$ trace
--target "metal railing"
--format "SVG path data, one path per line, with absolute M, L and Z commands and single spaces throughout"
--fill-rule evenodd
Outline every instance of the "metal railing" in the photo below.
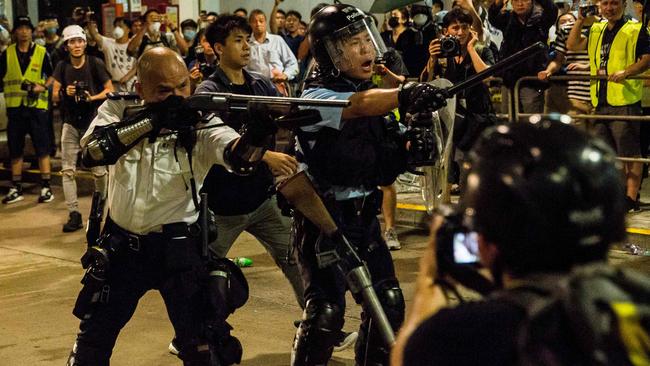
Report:
M 534 115 L 539 115 L 543 117 L 547 117 L 551 114 L 527 113 L 521 113 L 519 102 L 519 91 L 522 82 L 529 81 L 540 81 L 536 76 L 526 76 L 518 79 L 511 94 L 511 99 L 509 105 L 509 110 L 512 110 L 511 121 L 516 122 Z M 620 121 L 650 122 L 650 116 L 611 115 L 593 114 L 573 114 L 570 118 L 583 120 Z M 579 81 L 604 80 L 609 77 L 605 75 L 598 76 L 584 75 L 561 75 L 559 76 L 550 76 L 547 81 Z M 618 160 L 625 162 L 633 162 L 650 163 L 650 158 L 640 158 L 618 157 Z M 636 75 L 625 79 L 632 79 L 649 80 L 650 76 L 644 75 Z

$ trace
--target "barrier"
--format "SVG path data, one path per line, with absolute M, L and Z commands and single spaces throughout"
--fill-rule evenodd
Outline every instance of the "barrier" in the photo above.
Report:
M 519 121 L 523 118 L 528 118 L 533 115 L 540 115 L 543 117 L 551 116 L 549 114 L 529 113 L 521 113 L 519 103 L 519 91 L 522 82 L 529 81 L 540 81 L 536 76 L 525 76 L 517 80 L 513 92 L 511 102 L 508 106 L 514 106 L 513 111 L 514 112 L 511 116 L 511 121 Z M 650 116 L 607 115 L 591 114 L 577 114 L 570 117 L 576 119 L 611 121 L 613 120 L 624 121 L 650 122 Z M 599 76 L 577 75 L 559 75 L 557 76 L 551 76 L 547 79 L 551 82 L 556 81 L 578 81 L 601 80 L 607 79 L 606 75 Z M 633 162 L 650 163 L 650 158 L 642 158 L 620 157 L 617 159 L 624 162 Z M 645 80 L 650 79 L 650 76 L 644 75 L 637 75 L 626 79 L 641 79 Z

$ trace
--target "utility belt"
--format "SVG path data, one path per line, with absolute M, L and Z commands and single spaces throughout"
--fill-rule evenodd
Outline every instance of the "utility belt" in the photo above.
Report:
M 380 213 L 383 193 L 376 188 L 373 192 L 366 196 L 342 200 L 335 200 L 334 197 L 328 197 L 323 199 L 325 205 L 333 216 L 337 216 L 345 221 L 350 218 L 354 217 L 359 218 L 370 218 L 375 216 Z
M 151 249 L 150 246 L 154 246 L 157 248 L 162 248 L 161 241 L 165 241 L 174 238 L 199 238 L 201 229 L 198 223 L 189 224 L 182 222 L 167 224 L 161 226 L 161 231 L 156 231 L 145 234 L 135 234 L 117 225 L 109 216 L 106 220 L 104 228 L 104 233 L 100 239 L 103 244 L 108 244 L 113 252 L 125 248 L 135 252 L 139 252 Z M 116 237 L 117 240 L 101 240 L 110 235 Z M 112 247 L 116 245 L 120 247 Z

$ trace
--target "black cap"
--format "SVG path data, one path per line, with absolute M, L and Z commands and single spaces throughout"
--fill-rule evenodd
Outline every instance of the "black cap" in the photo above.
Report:
M 29 17 L 24 15 L 20 15 L 15 18 L 13 25 L 13 30 L 17 30 L 18 28 L 22 26 L 26 26 L 30 27 L 30 29 L 34 30 L 34 27 Z

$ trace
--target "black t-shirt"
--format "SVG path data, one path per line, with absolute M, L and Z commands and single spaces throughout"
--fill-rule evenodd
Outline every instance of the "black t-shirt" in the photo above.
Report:
M 305 37 L 300 35 L 293 37 L 289 34 L 282 33 L 279 35 L 281 35 L 283 39 L 287 44 L 295 56 L 297 57 L 300 45 L 305 38 Z
M 260 164 L 252 174 L 247 176 L 241 176 L 228 172 L 222 165 L 213 165 L 205 179 L 202 191 L 208 193 L 209 206 L 216 215 L 228 216 L 249 214 L 256 209 L 270 197 L 269 189 L 273 184 L 273 177 L 266 164 Z M 247 114 L 245 111 L 221 116 L 226 124 L 240 133 L 243 126 L 247 119 Z M 255 95 L 248 82 L 240 85 L 234 84 L 228 84 L 229 91 L 236 94 Z M 200 91 L 208 91 L 207 88 Z
M 109 74 L 102 60 L 95 57 L 86 55 L 86 60 L 81 68 L 78 69 L 73 66 L 68 59 L 59 62 L 55 70 L 54 75 L 55 80 L 61 83 L 61 88 L 62 102 L 61 106 L 65 123 L 70 124 L 76 128 L 83 130 L 87 128 L 92 120 L 101 101 L 91 102 L 75 102 L 75 98 L 67 96 L 65 90 L 68 85 L 78 85 L 83 82 L 86 88 L 92 96 L 101 92 L 104 88 L 104 84 L 111 79 Z
M 28 67 L 31 62 L 31 59 L 35 49 L 35 44 L 32 44 L 27 53 L 20 52 L 19 47 L 16 47 L 16 52 L 19 64 L 20 65 L 22 74 L 24 74 Z M 7 68 L 7 52 L 5 51 L 0 57 L 0 90 L 4 90 L 4 77 L 6 76 Z M 52 66 L 49 55 L 46 53 L 43 61 L 42 72 L 43 78 L 46 79 L 52 75 L 53 71 Z
M 607 26 L 602 34 L 601 53 L 601 60 L 597 60 L 599 63 L 599 67 L 606 69 L 611 46 L 618 32 L 629 19 L 627 16 L 624 16 L 616 22 L 611 30 Z M 650 54 L 650 42 L 648 32 L 646 27 L 641 27 L 638 37 L 635 51 L 637 60 L 645 54 Z M 599 85 L 599 105 L 607 105 L 607 80 L 600 80 Z
M 429 366 L 434 365 L 438 366 L 451 365 L 455 366 L 470 365 L 515 365 L 517 360 L 517 352 L 516 337 L 518 328 L 525 316 L 525 311 L 513 304 L 500 300 L 489 300 L 478 302 L 470 302 L 451 309 L 444 309 L 423 322 L 414 332 L 409 339 L 404 351 L 404 365 L 412 366 L 423 365 Z
M 463 81 L 476 74 L 470 55 L 466 53 L 460 64 L 456 63 L 454 58 L 446 58 L 447 67 L 443 70 L 439 62 L 436 66 L 436 75 L 442 75 L 453 83 L 457 83 Z M 468 110 L 477 113 L 486 113 L 492 110 L 491 105 L 491 101 L 489 91 L 487 87 L 483 82 L 465 90 L 458 94 L 458 97 L 466 100 Z M 491 50 L 487 47 L 481 47 L 477 52 L 485 64 L 489 66 L 494 64 L 494 56 Z
M 401 55 L 410 75 L 415 77 L 419 76 L 426 65 L 428 58 L 428 44 L 424 44 L 424 38 L 422 33 L 412 28 L 408 28 L 399 35 L 396 42 L 393 41 L 392 32 L 385 32 L 381 34 L 387 47 L 391 47 L 397 50 Z

